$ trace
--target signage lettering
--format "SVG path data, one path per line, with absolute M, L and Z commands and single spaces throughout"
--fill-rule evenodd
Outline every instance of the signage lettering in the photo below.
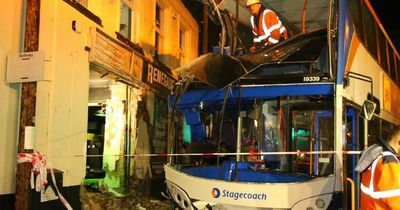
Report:
M 156 83 L 170 90 L 172 90 L 175 82 L 171 77 L 157 68 L 150 64 L 148 66 L 147 82 L 150 84 Z
M 19 58 L 23 60 L 27 60 L 31 58 L 33 58 L 33 54 L 31 53 L 20 53 L 19 56 Z
M 264 193 L 255 193 L 241 192 L 237 192 L 225 190 L 222 190 L 222 195 L 219 188 L 213 188 L 211 192 L 211 195 L 215 198 L 219 198 L 220 196 L 226 198 L 230 198 L 234 200 L 246 199 L 253 200 L 265 200 L 267 199 L 267 195 Z
M 320 81 L 320 77 L 318 76 L 306 76 L 304 77 L 303 78 L 303 82 L 319 82 Z

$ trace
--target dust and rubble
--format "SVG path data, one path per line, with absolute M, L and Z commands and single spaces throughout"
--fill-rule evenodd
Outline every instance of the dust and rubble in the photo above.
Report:
M 107 192 L 102 192 L 82 185 L 80 191 L 80 198 L 82 205 L 82 210 L 105 210 L 109 209 L 116 210 L 175 210 L 174 205 L 170 201 L 166 200 L 157 200 L 143 194 L 143 193 L 136 191 L 131 192 L 125 195 L 117 195 L 113 193 Z

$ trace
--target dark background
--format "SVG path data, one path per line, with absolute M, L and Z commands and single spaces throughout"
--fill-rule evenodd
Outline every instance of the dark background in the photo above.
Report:
M 370 0 L 370 2 L 376 13 L 387 33 L 395 46 L 396 46 L 397 52 L 399 52 L 400 48 L 400 14 L 399 7 L 397 6 L 399 2 L 398 0 Z
M 396 0 L 369 0 L 377 15 L 386 31 L 396 48 L 398 53 L 400 50 L 400 12 L 397 5 L 400 1 Z M 181 0 L 184 4 L 189 10 L 199 24 L 200 28 L 200 32 L 199 37 L 200 41 L 199 50 L 199 54 L 201 54 L 202 25 L 203 17 L 203 5 L 200 0 Z M 208 48 L 207 52 L 211 51 L 212 47 L 218 45 L 219 36 L 211 33 L 219 33 L 220 30 L 219 27 L 210 20 L 209 19 Z M 247 45 L 246 40 L 242 40 L 246 43 Z M 243 34 L 238 34 L 241 35 L 243 36 Z

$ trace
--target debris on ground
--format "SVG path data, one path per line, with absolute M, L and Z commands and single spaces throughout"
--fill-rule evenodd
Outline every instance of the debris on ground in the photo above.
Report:
M 120 196 L 115 196 L 115 194 L 108 192 L 103 192 L 86 187 L 82 184 L 80 191 L 80 197 L 82 205 L 82 210 L 172 210 L 174 209 L 169 201 L 165 200 L 155 200 L 136 191 L 130 193 L 126 195 Z

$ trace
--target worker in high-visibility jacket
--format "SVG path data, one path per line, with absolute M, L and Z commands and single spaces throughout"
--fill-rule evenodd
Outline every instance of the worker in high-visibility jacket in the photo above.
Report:
M 259 0 L 247 0 L 246 4 L 252 16 L 251 16 L 250 20 L 252 27 L 253 36 L 254 38 L 252 47 L 250 49 L 251 52 L 255 52 L 259 48 L 272 45 L 277 43 L 282 40 L 288 37 L 287 31 L 286 29 L 275 12 L 269 9 L 264 7 Z
M 357 162 L 356 171 L 361 172 L 361 195 L 360 204 L 361 202 L 360 210 L 377 210 L 400 209 L 400 164 L 397 155 L 400 154 L 400 124 L 391 133 L 386 141 L 381 140 L 379 139 L 377 143 L 369 147 L 363 151 L 359 161 Z

